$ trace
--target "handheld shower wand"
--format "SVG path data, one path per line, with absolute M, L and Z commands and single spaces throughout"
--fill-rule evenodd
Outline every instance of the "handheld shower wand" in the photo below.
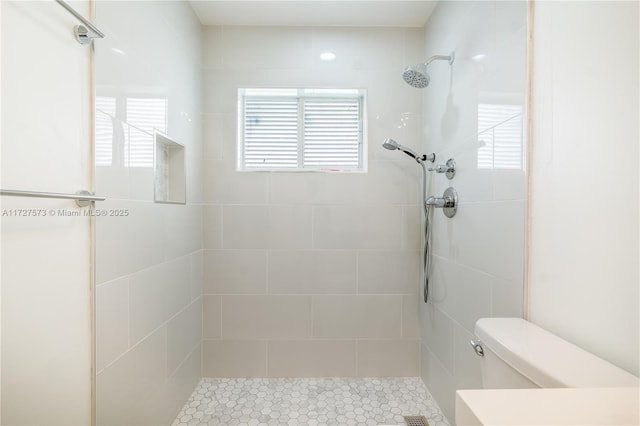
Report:
M 430 213 L 433 203 L 428 203 L 426 191 L 427 189 L 427 174 L 428 170 L 425 164 L 426 161 L 435 162 L 435 153 L 420 156 L 410 149 L 401 145 L 392 139 L 385 139 L 383 143 L 383 147 L 389 150 L 399 150 L 413 158 L 419 163 L 422 169 L 422 199 L 421 203 L 424 210 L 425 222 L 424 237 L 423 260 L 423 273 L 424 277 L 423 294 L 425 303 L 427 302 L 429 290 L 430 251 Z
M 403 152 L 413 158 L 418 162 L 429 161 L 433 163 L 435 160 L 435 154 L 433 153 L 426 155 L 419 156 L 419 155 L 409 148 L 405 147 L 401 145 L 393 139 L 387 138 L 389 139 L 385 139 L 382 145 L 385 148 L 389 150 L 399 150 Z

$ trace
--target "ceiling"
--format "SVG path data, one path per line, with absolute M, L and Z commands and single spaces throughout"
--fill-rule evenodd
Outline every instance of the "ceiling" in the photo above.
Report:
M 250 25 L 281 26 L 334 26 L 423 27 L 438 1 L 366 0 L 297 0 L 293 1 L 249 0 L 188 0 L 203 25 L 218 25 L 227 26 Z

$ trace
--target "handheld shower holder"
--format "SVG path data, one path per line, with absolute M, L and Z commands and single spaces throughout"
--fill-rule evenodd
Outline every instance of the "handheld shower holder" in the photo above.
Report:
M 416 161 L 420 162 L 421 161 L 423 162 L 428 161 L 432 163 L 436 162 L 435 161 L 436 155 L 435 153 L 432 153 L 428 154 L 424 154 L 420 157 L 416 157 Z
M 446 217 L 450 218 L 454 217 L 457 211 L 458 201 L 458 196 L 457 191 L 452 187 L 450 187 L 445 190 L 443 197 L 436 197 L 432 196 L 428 197 L 425 201 L 425 206 L 430 207 L 441 208 L 443 209 L 443 213 Z

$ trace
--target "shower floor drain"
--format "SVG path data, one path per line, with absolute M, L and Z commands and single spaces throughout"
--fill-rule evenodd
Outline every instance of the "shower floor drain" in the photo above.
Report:
M 429 426 L 427 419 L 423 416 L 404 416 L 405 421 L 407 425 L 408 426 Z

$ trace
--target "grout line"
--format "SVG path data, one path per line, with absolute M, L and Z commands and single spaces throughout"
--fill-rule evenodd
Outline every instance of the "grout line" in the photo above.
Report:
M 223 333 L 223 310 L 224 306 L 223 301 L 223 295 L 221 295 L 219 296 L 220 304 L 220 312 L 219 331 L 219 335 L 221 340 L 224 338 Z
M 360 347 L 359 340 L 358 338 L 355 338 L 355 376 L 358 377 L 359 377 L 359 372 L 360 368 L 359 363 L 359 351 Z
M 268 379 L 269 375 L 269 340 L 265 340 L 265 375 Z
M 219 205 L 220 211 L 219 226 L 220 226 L 219 230 L 220 236 L 219 235 L 220 243 L 220 249 L 222 249 L 225 247 L 224 234 L 224 205 Z
M 96 376 L 105 370 L 113 365 L 133 350 L 143 343 L 154 334 L 158 332 L 161 328 L 165 327 L 175 318 L 180 315 L 195 304 L 198 300 L 197 298 L 196 301 L 189 302 L 189 303 L 173 315 L 159 325 L 133 345 L 134 346 L 129 345 L 128 349 L 113 360 L 96 373 Z M 130 326 L 128 332 L 130 334 Z
M 400 340 L 404 340 L 405 336 L 404 329 L 404 322 L 405 314 L 404 316 L 405 305 L 404 296 L 400 294 Z
M 355 294 L 358 295 L 360 294 L 360 251 L 356 249 L 356 289 Z
M 265 295 L 269 295 L 270 293 L 270 278 L 269 280 L 270 274 L 271 263 L 270 260 L 270 250 L 266 249 L 264 250 L 265 260 Z

